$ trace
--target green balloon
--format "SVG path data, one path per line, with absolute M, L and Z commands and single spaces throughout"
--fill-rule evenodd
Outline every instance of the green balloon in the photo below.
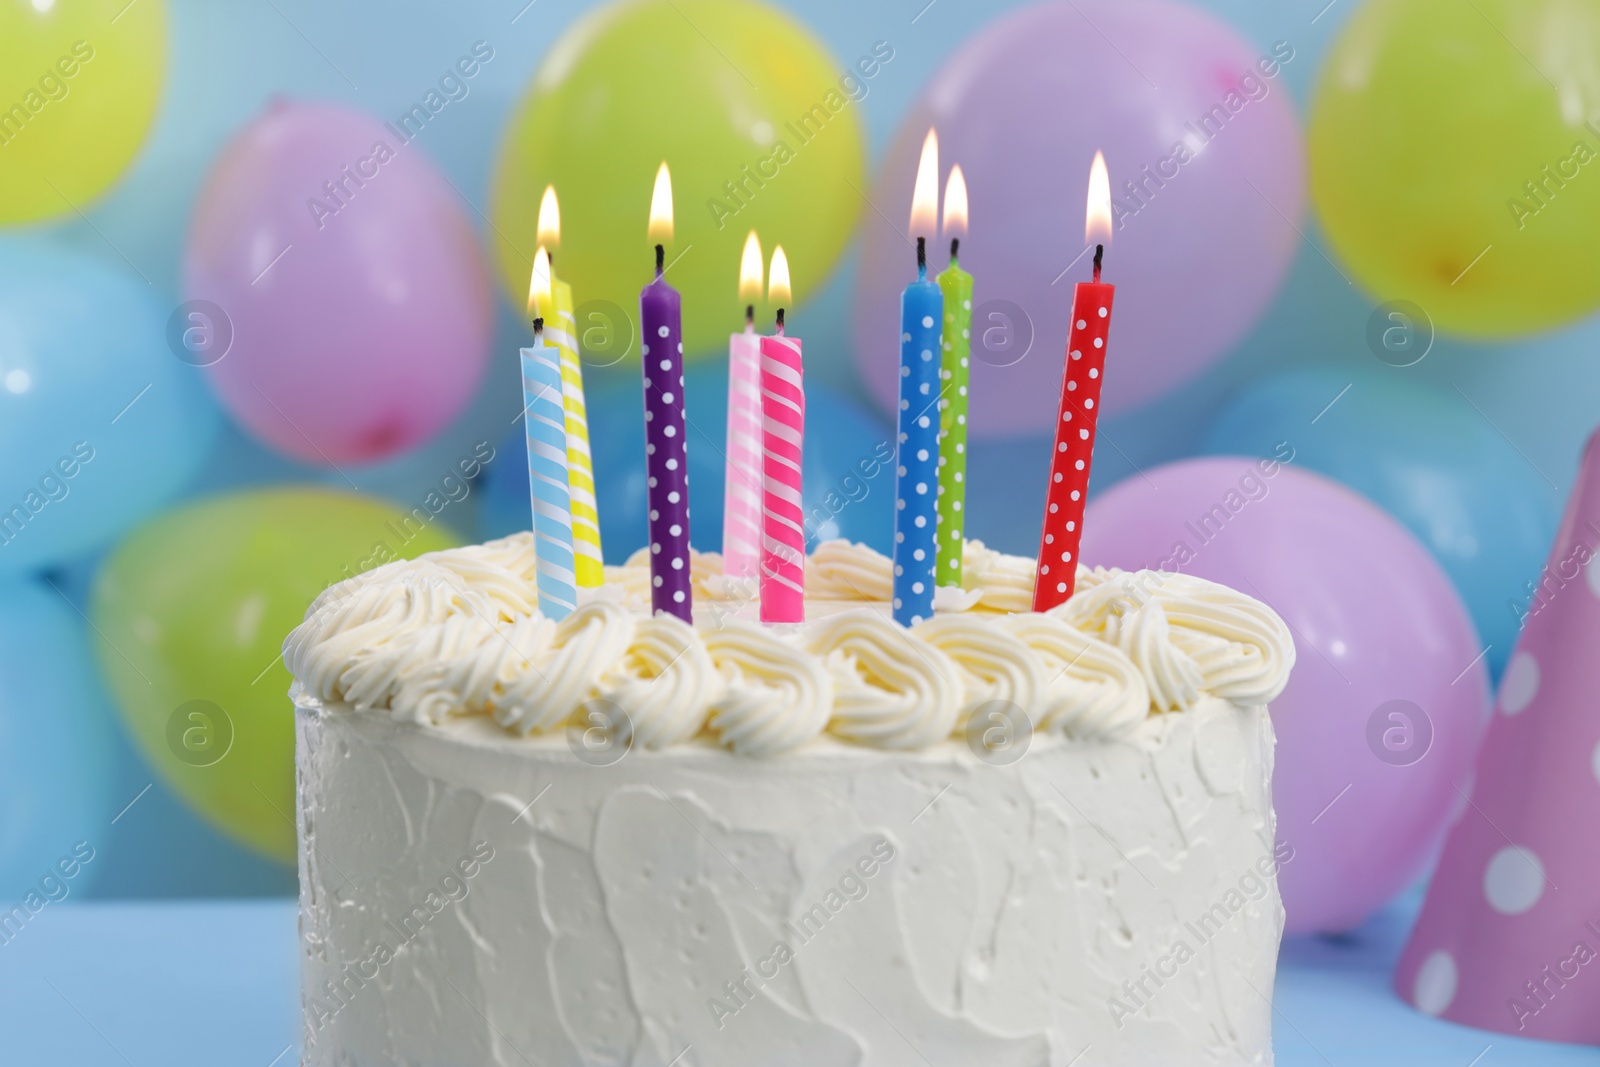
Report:
M 882 41 L 844 67 L 788 15 L 752 0 L 637 0 L 608 6 L 581 20 L 552 46 L 508 128 L 497 170 L 492 207 L 498 259 L 507 291 L 519 308 L 527 299 L 540 201 L 547 184 L 557 189 L 562 225 L 554 272 L 573 285 L 580 339 L 594 361 L 615 362 L 621 353 L 607 354 L 619 339 L 637 360 L 638 290 L 653 277 L 654 261 L 647 225 L 655 174 L 663 160 L 669 165 L 674 195 L 675 234 L 667 249 L 668 281 L 683 293 L 683 341 L 687 357 L 726 349 L 728 335 L 741 327 L 744 302 L 738 298 L 740 254 L 748 231 L 756 229 L 766 251 L 781 243 L 790 263 L 795 301 L 802 301 L 830 271 L 846 246 L 864 203 L 864 143 L 859 102 L 895 51 Z
M 423 524 L 424 508 L 408 513 L 373 498 L 308 487 L 239 492 L 173 511 L 141 527 L 106 561 L 96 578 L 91 608 L 97 655 L 130 734 L 165 781 L 199 813 L 234 838 L 274 858 L 293 864 L 296 854 L 293 715 L 286 693 L 292 679 L 280 658 L 281 643 L 324 587 L 390 560 L 454 546 L 460 541 L 436 519 Z
M 1380 299 L 1415 301 L 1444 330 L 1480 338 L 1512 337 L 1569 323 L 1600 307 L 1600 46 L 1600 0 L 1369 0 L 1353 16 L 1326 61 L 1314 101 L 1309 140 L 1311 190 L 1329 240 L 1361 283 Z

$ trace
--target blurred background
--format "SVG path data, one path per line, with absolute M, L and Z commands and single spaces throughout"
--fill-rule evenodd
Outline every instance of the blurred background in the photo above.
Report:
M 309 0 L 0 0 L 0 895 L 18 901 L 79 841 L 94 851 L 69 888 L 84 898 L 279 896 L 295 892 L 291 717 L 278 646 L 320 588 L 391 558 L 502 535 L 529 525 L 517 351 L 531 337 L 524 302 L 544 187 L 561 198 L 555 271 L 575 289 L 606 561 L 621 562 L 645 541 L 635 293 L 651 274 L 645 221 L 656 163 L 672 164 L 678 225 L 668 277 L 683 291 L 696 548 L 720 548 L 727 336 L 742 326 L 737 255 L 748 231 L 787 248 L 797 290 L 788 328 L 804 340 L 810 409 L 806 493 L 816 532 L 889 548 L 889 492 L 860 465 L 891 437 L 898 293 L 916 266 L 904 230 L 917 154 L 929 125 L 940 130 L 942 171 L 963 165 L 972 207 L 961 259 L 975 277 L 967 535 L 1016 554 L 1037 548 L 1071 284 L 1088 276 L 1081 223 L 1090 159 L 1105 151 L 1117 216 L 1105 277 L 1119 285 L 1084 554 L 1090 563 L 1180 566 L 1261 594 L 1295 624 L 1301 668 L 1278 706 L 1280 833 L 1306 857 L 1283 872 L 1293 931 L 1347 930 L 1423 874 L 1460 802 L 1497 679 L 1549 581 L 1540 572 L 1600 404 L 1600 170 L 1600 4 L 1575 0 L 1230 0 L 1010 3 L 487 0 L 314 3 Z M 1392 721 L 1426 740 L 1378 741 Z

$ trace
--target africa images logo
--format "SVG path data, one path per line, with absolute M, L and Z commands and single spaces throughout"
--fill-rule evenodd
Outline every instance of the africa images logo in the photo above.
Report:
M 385 918 L 380 925 L 380 932 L 365 954 L 353 960 L 343 961 L 337 977 L 325 980 L 321 990 L 305 989 L 302 1004 L 306 1039 L 314 1045 L 316 1036 L 371 982 L 377 981 L 381 972 L 427 929 L 432 922 L 448 909 L 463 902 L 470 893 L 472 879 L 495 858 L 495 849 L 487 841 L 478 841 L 413 906 L 397 918 Z
M 5 147 L 22 134 L 29 123 L 37 119 L 41 112 L 51 103 L 65 100 L 70 93 L 70 82 L 95 55 L 94 47 L 80 39 L 71 46 L 70 54 L 60 56 L 52 68 L 48 68 L 37 78 L 37 88 L 29 88 L 19 100 L 0 111 L 0 147 Z
M 69 854 L 61 856 L 53 867 L 47 869 L 39 879 L 35 887 L 29 889 L 20 902 L 5 910 L 0 910 L 0 946 L 7 945 L 19 935 L 24 927 L 50 904 L 64 901 L 71 892 L 71 882 L 96 855 L 95 849 L 86 841 L 80 841 L 73 846 Z

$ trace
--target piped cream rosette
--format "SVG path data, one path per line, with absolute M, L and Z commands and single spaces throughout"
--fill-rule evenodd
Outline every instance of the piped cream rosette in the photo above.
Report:
M 1291 635 L 1272 609 L 1224 586 L 1181 574 L 1080 569 L 1076 596 L 1050 613 L 1030 612 L 1033 561 L 965 544 L 965 589 L 941 590 L 935 617 L 907 630 L 888 617 L 893 564 L 866 546 L 835 540 L 819 545 L 807 564 L 808 619 L 804 624 L 768 628 L 752 622 L 758 590 L 721 575 L 720 556 L 696 552 L 691 560 L 697 623 L 649 614 L 649 567 L 642 554 L 605 572 L 608 581 L 559 624 L 538 615 L 533 536 L 525 534 L 385 565 L 325 590 L 286 641 L 283 653 L 301 694 L 326 704 L 436 725 L 459 716 L 488 716 L 513 735 L 541 734 L 564 728 L 590 701 L 605 701 L 628 714 L 636 744 L 659 749 L 705 734 L 742 755 L 769 756 L 796 749 L 826 732 L 843 741 L 886 749 L 926 749 L 962 730 L 975 710 L 996 699 L 1022 708 L 1036 729 L 1077 738 L 1108 738 L 1126 733 L 1153 714 L 1183 711 L 1205 696 L 1263 705 L 1281 692 L 1295 658 Z

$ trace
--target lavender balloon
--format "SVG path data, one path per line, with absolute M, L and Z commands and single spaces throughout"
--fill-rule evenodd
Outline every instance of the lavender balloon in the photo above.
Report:
M 1278 740 L 1274 787 L 1278 838 L 1296 850 L 1279 875 L 1290 933 L 1346 930 L 1358 924 L 1422 871 L 1452 814 L 1460 810 L 1489 707 L 1487 672 L 1469 615 L 1439 565 L 1413 536 L 1376 506 L 1335 482 L 1291 466 L 1294 444 L 1285 441 L 1269 459 L 1221 457 L 1171 463 L 1122 482 L 1092 502 L 1085 517 L 1084 560 L 1094 565 L 1177 570 L 1221 582 L 1269 603 L 1293 631 L 1298 656 L 1289 685 L 1271 709 Z
M 234 138 L 213 166 L 198 200 L 186 253 L 185 292 L 190 300 L 208 301 L 207 318 L 231 324 L 232 345 L 207 371 L 225 407 L 252 434 L 283 453 L 319 466 L 376 460 L 420 443 L 447 424 L 469 401 L 487 364 L 492 306 L 482 257 L 456 195 L 423 154 L 392 127 L 344 105 L 277 103 Z
M 905 238 L 886 220 L 905 219 L 922 137 L 931 125 L 939 131 L 942 158 L 963 166 L 972 204 L 970 237 L 962 241 L 961 262 L 975 277 L 968 432 L 998 438 L 1052 430 L 1074 281 L 1087 277 L 1088 257 L 1068 269 L 1083 248 L 1085 197 L 1093 153 L 1102 149 L 1109 164 L 1117 221 L 1106 259 L 1106 280 L 1118 284 L 1118 305 L 1103 400 L 1106 415 L 1133 408 L 1195 375 L 1243 337 L 1270 301 L 1296 251 L 1304 191 L 1301 137 L 1283 74 L 1284 65 L 1302 61 L 1287 43 L 1260 54 L 1217 18 L 1188 5 L 1152 0 L 1085 6 L 1063 1 L 1032 6 L 994 23 L 946 62 L 901 124 L 871 199 L 854 326 L 863 375 L 884 410 L 893 410 L 898 385 L 895 340 Z

